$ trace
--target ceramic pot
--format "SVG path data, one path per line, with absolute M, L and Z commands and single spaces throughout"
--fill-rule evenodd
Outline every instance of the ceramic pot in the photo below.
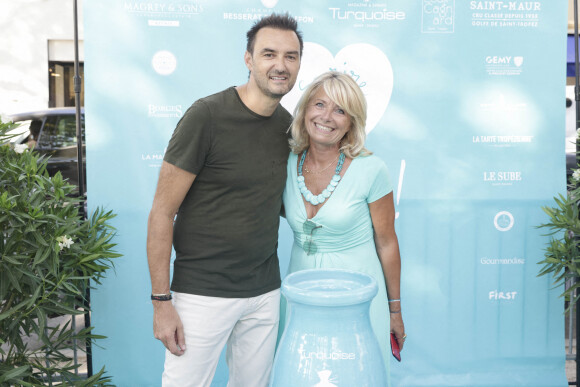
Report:
M 370 322 L 369 313 L 370 302 L 378 292 L 377 282 L 371 276 L 359 272 L 336 269 L 313 269 L 292 273 L 284 279 L 281 290 L 288 303 L 288 320 L 276 353 L 270 383 L 270 387 L 361 387 L 365 386 L 372 387 L 387 386 L 387 376 L 381 352 Z

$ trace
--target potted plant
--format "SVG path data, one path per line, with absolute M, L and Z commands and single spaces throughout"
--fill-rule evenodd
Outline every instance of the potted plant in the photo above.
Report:
M 88 379 L 79 376 L 77 370 L 80 365 L 75 363 L 68 352 L 76 344 L 102 337 L 92 334 L 92 327 L 77 330 L 68 322 L 59 325 L 50 324 L 51 318 L 57 316 L 86 314 L 90 311 L 83 301 L 89 284 L 98 284 L 119 254 L 114 252 L 114 230 L 108 222 L 115 216 L 111 211 L 98 209 L 86 220 L 78 211 L 84 202 L 74 195 L 75 187 L 62 178 L 60 173 L 50 177 L 46 170 L 47 160 L 24 145 L 10 145 L 8 132 L 14 125 L 0 121 L 0 385 L 42 386 L 56 382 L 66 385 L 107 385 L 112 380 L 104 375 L 104 368 Z M 32 346 L 27 339 L 36 336 L 38 345 Z

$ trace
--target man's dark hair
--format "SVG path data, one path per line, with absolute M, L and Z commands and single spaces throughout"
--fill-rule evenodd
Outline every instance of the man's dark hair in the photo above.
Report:
M 247 33 L 247 45 L 246 50 L 251 54 L 253 54 L 255 38 L 259 30 L 266 27 L 283 30 L 293 31 L 297 35 L 300 45 L 300 57 L 302 57 L 303 47 L 303 43 L 302 32 L 298 31 L 297 21 L 287 13 L 283 14 L 272 13 L 274 14 L 264 17 L 257 21 Z

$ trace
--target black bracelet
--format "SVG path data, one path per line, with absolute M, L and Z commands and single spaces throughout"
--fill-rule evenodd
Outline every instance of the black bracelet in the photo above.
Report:
M 172 296 L 170 292 L 169 294 L 151 294 L 151 300 L 158 301 L 168 301 L 172 300 Z

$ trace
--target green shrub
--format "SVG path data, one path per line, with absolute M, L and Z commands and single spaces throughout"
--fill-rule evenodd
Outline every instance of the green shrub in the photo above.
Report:
M 66 385 L 108 385 L 111 379 L 104 375 L 104 368 L 87 380 L 74 373 L 79 366 L 67 354 L 77 340 L 83 348 L 85 341 L 102 338 L 91 333 L 92 327 L 76 331 L 69 322 L 61 326 L 51 326 L 47 323 L 51 317 L 65 315 L 80 315 L 90 312 L 83 304 L 88 283 L 99 284 L 106 271 L 112 267 L 112 259 L 119 257 L 113 250 L 115 245 L 112 241 L 114 229 L 107 223 L 116 215 L 98 208 L 87 220 L 78 213 L 83 202 L 75 195 L 76 187 L 65 181 L 59 173 L 52 177 L 46 171 L 47 160 L 27 148 L 10 146 L 7 133 L 13 125 L 0 122 L 0 148 L 0 385 L 40 386 L 57 382 Z M 25 338 L 37 335 L 39 345 L 32 348 Z
M 566 198 L 561 194 L 554 198 L 554 205 L 541 207 L 548 216 L 549 220 L 537 227 L 549 229 L 550 239 L 545 250 L 544 259 L 538 263 L 543 265 L 538 275 L 551 275 L 555 286 L 561 286 L 569 279 L 574 281 L 572 285 L 564 288 L 562 295 L 569 302 L 566 312 L 580 299 L 580 292 L 575 292 L 580 286 L 580 242 L 580 220 L 579 216 L 580 200 L 580 169 L 575 169 L 569 183 Z

